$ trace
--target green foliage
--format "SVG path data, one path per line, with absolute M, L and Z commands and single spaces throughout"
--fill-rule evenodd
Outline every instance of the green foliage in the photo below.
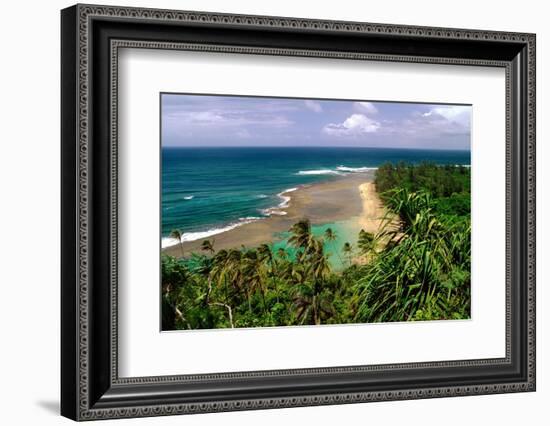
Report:
M 443 197 L 436 200 L 434 204 L 434 210 L 439 213 L 443 215 L 452 216 L 469 216 L 471 209 L 471 197 L 469 192 L 463 192 L 459 193 L 454 193 L 448 197 Z
M 337 324 L 365 322 L 407 321 L 470 318 L 470 172 L 468 168 L 425 164 L 414 166 L 401 164 L 383 166 L 378 169 L 375 182 L 390 213 L 399 215 L 400 229 L 385 230 L 376 235 L 363 231 L 359 234 L 356 248 L 349 243 L 335 248 L 336 233 L 328 227 L 322 238 L 312 235 L 310 220 L 302 219 L 291 227 L 288 241 L 292 248 L 280 248 L 275 251 L 268 243 L 257 247 L 216 251 L 213 242 L 204 241 L 201 252 L 179 260 L 162 255 L 162 326 L 164 330 L 185 329 Z M 327 242 L 345 267 L 338 272 L 331 269 L 323 240 Z M 353 263 L 356 254 L 366 256 L 368 263 L 360 265 Z M 295 251 L 295 255 L 289 257 L 289 250 Z
M 451 166 L 436 166 L 428 163 L 417 166 L 399 164 L 395 166 L 388 164 L 378 169 L 375 182 L 388 208 L 399 216 L 401 224 L 400 229 L 389 234 L 390 244 L 376 256 L 375 260 L 359 268 L 355 290 L 356 320 L 362 322 L 448 319 L 468 318 L 470 310 L 470 237 L 471 233 L 470 218 L 470 172 L 468 168 Z
M 395 242 L 377 254 L 375 260 L 359 268 L 354 298 L 356 317 L 356 322 L 377 322 L 461 318 L 469 317 L 470 295 L 470 246 L 469 242 L 470 230 L 468 216 L 458 220 L 437 214 L 431 208 L 431 196 L 425 192 L 410 193 L 404 188 L 391 193 L 387 199 L 388 206 L 402 217 L 402 228 L 388 236 Z
M 375 184 L 379 192 L 385 192 L 391 189 L 400 188 L 413 192 L 422 189 L 427 191 L 435 198 L 448 197 L 455 193 L 470 192 L 470 171 L 469 167 L 448 165 L 444 166 L 438 166 L 432 163 L 422 163 L 418 165 L 410 165 L 402 162 L 395 165 L 387 163 L 379 167 L 376 173 Z

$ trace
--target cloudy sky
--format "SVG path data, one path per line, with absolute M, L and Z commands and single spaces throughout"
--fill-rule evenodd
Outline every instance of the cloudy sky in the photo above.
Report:
M 434 104 L 382 102 L 370 102 L 227 96 L 213 96 L 170 94 L 162 94 L 162 146 L 337 146 L 405 148 L 452 149 L 470 150 L 471 106 Z

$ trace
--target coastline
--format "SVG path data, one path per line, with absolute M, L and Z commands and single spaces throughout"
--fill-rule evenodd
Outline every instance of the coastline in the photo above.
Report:
M 363 213 L 359 219 L 359 224 L 362 229 L 373 234 L 375 234 L 382 230 L 381 228 L 384 227 L 384 231 L 396 231 L 400 225 L 400 218 L 395 214 L 388 214 L 388 210 L 382 201 L 376 189 L 374 182 L 367 182 L 359 186 L 359 190 L 363 201 Z
M 192 252 L 200 252 L 203 241 L 209 240 L 213 243 L 216 250 L 240 247 L 254 247 L 263 243 L 276 242 L 282 240 L 281 234 L 287 232 L 294 223 L 305 217 L 311 221 L 312 226 L 338 222 L 343 222 L 354 231 L 358 233 L 360 229 L 373 233 L 377 231 L 385 211 L 374 186 L 374 171 L 370 170 L 342 176 L 326 181 L 290 189 L 279 194 L 283 202 L 278 206 L 271 209 L 272 216 L 242 224 L 215 235 L 162 248 L 162 253 L 176 257 L 181 257 L 183 251 L 187 255 Z

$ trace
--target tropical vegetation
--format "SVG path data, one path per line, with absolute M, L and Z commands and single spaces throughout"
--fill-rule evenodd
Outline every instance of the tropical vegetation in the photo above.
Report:
M 298 220 L 289 230 L 288 247 L 275 249 L 268 243 L 252 248 L 217 249 L 212 241 L 203 241 L 201 253 L 183 253 L 180 259 L 162 254 L 162 330 L 334 324 L 426 320 L 467 319 L 470 315 L 470 272 L 471 260 L 470 237 L 470 171 L 468 167 L 427 164 L 414 165 L 402 164 L 384 164 L 376 171 L 375 184 L 387 209 L 384 225 L 374 234 L 361 230 L 355 243 L 347 242 L 341 247 L 334 247 L 337 233 L 329 227 L 322 236 L 314 236 L 309 219 Z M 336 253 L 343 266 L 342 270 L 334 270 L 329 261 L 329 250 Z M 173 235 L 182 243 L 183 232 L 175 230 Z

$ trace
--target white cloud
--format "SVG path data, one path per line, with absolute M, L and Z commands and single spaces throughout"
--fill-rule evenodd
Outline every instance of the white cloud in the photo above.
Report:
M 318 102 L 317 102 L 310 100 L 305 100 L 305 106 L 309 109 L 317 113 L 319 113 L 323 111 L 321 104 Z
M 374 109 L 370 109 L 371 114 L 355 112 L 342 122 L 327 124 L 322 130 L 326 135 L 341 137 L 357 137 L 368 134 L 375 134 L 379 137 L 391 137 L 420 139 L 431 139 L 449 136 L 467 135 L 470 133 L 471 111 L 471 106 L 437 105 L 426 111 L 412 111 L 408 115 L 394 119 L 383 119 L 377 120 L 371 117 Z M 370 108 L 364 105 L 369 103 L 357 103 L 353 104 L 356 111 L 360 108 L 365 110 Z
M 400 135 L 417 138 L 430 139 L 439 138 L 443 136 L 462 136 L 470 134 L 471 107 L 467 106 L 435 106 L 427 111 L 423 112 L 417 110 L 402 119 L 384 127 L 385 132 Z
M 353 114 L 341 123 L 332 123 L 328 124 L 323 128 L 323 132 L 329 135 L 338 136 L 357 136 L 377 132 L 380 128 L 380 123 L 370 118 L 363 114 Z
M 454 123 L 469 128 L 471 119 L 471 106 L 450 106 L 440 106 L 433 108 L 429 111 L 421 115 L 424 117 L 430 117 L 434 119 L 440 118 L 452 123 Z
M 187 112 L 176 115 L 174 113 L 175 118 L 182 119 L 187 122 L 191 123 L 202 124 L 221 123 L 225 121 L 223 115 L 213 111 L 198 111 L 196 112 Z
M 354 104 L 354 108 L 358 111 L 363 112 L 369 114 L 374 114 L 378 113 L 378 109 L 375 107 L 373 103 L 369 102 L 355 102 Z
M 172 112 L 166 115 L 166 119 L 173 122 L 178 125 L 229 127 L 235 126 L 240 127 L 250 125 L 256 126 L 277 127 L 287 127 L 294 123 L 285 116 L 263 111 L 226 109 L 210 109 L 212 110 L 194 111 L 189 111 L 185 110 Z

